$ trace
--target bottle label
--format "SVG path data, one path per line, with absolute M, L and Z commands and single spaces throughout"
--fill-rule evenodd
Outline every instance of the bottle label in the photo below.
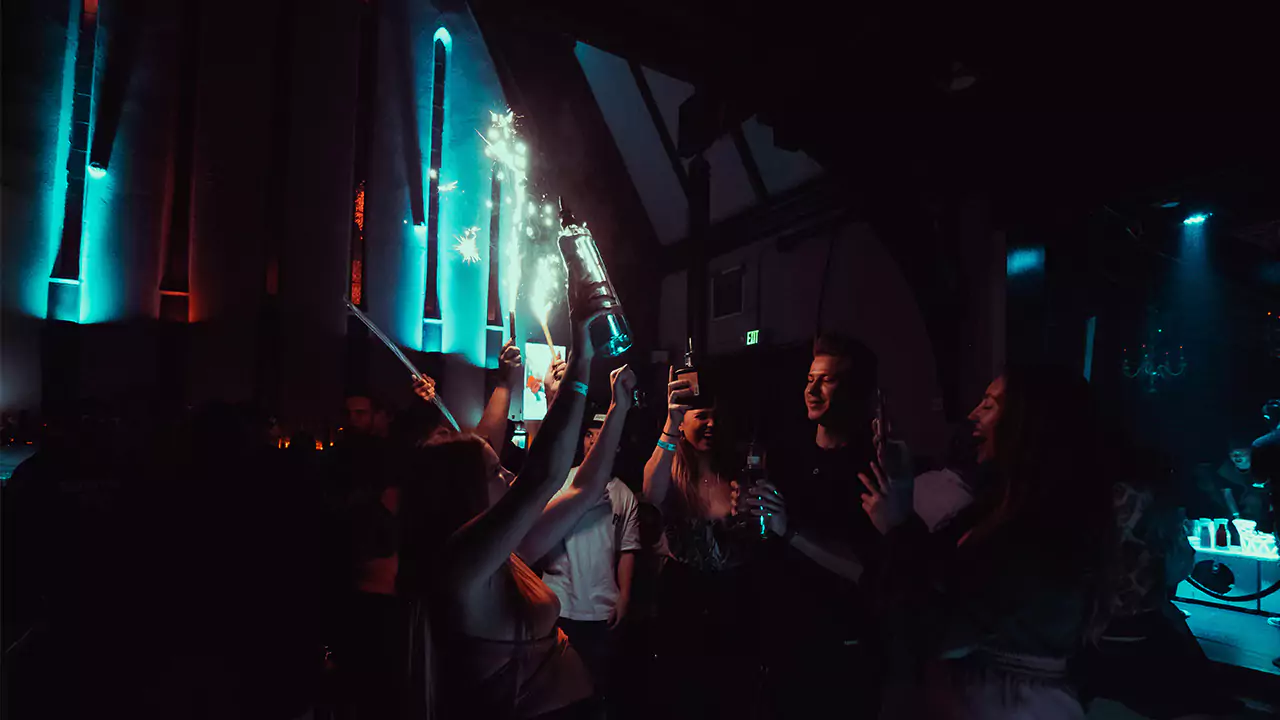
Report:
M 690 391 L 694 396 L 698 396 L 700 391 L 699 385 L 698 374 L 695 370 L 689 370 L 682 371 L 678 370 L 675 375 L 677 380 L 690 382 Z

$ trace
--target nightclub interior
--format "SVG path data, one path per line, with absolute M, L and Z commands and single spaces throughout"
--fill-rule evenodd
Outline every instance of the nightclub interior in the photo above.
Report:
M 4 3 L 0 247 L 0 535 L 3 617 L 2 718 L 560 719 L 1023 718 L 1280 718 L 1280 574 L 1274 492 L 1280 471 L 1280 114 L 1272 105 L 1280 67 L 1265 19 L 1188 10 L 913 7 L 885 4 L 542 0 L 14 0 Z

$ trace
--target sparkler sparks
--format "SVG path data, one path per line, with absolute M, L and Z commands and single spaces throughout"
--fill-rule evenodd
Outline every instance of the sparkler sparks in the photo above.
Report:
M 564 294 L 565 280 L 561 273 L 563 266 L 563 261 L 553 255 L 548 255 L 539 259 L 537 266 L 533 289 L 530 298 L 532 309 L 541 324 L 548 347 L 553 348 L 554 344 L 550 334 L 548 322 L 549 314 L 556 296 Z
M 556 296 L 563 293 L 565 289 L 565 281 L 562 273 L 563 261 L 553 255 L 547 255 L 538 260 L 530 301 L 532 309 L 539 320 L 544 322 L 548 319 L 550 311 L 554 304 Z
M 438 190 L 439 192 L 443 193 L 452 191 L 456 189 L 458 185 L 458 181 L 455 180 L 439 185 Z
M 476 131 L 485 144 L 484 153 L 497 164 L 494 177 L 503 184 L 503 205 L 514 205 L 513 221 L 510 225 L 510 236 L 504 252 L 506 271 L 505 291 L 507 296 L 507 308 L 514 308 L 517 302 L 518 291 L 521 280 L 521 239 L 526 231 L 527 148 L 525 143 L 520 139 L 515 125 L 516 119 L 514 112 L 509 109 L 503 113 L 490 111 L 490 125 L 485 132 Z
M 454 248 L 459 254 L 466 264 L 477 262 L 481 259 L 478 251 L 477 236 L 480 228 L 474 226 L 466 229 L 462 235 L 455 236 L 458 241 Z

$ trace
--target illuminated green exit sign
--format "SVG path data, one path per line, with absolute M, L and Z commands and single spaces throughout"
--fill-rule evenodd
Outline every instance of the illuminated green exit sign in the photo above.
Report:
M 759 343 L 760 330 L 752 330 L 746 332 L 746 345 L 748 346 L 755 345 Z

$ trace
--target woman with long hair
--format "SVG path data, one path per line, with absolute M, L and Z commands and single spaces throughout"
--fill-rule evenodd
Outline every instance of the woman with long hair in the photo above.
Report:
M 733 507 L 731 499 L 733 478 L 721 460 L 716 441 L 716 411 L 713 400 L 706 396 L 694 396 L 689 391 L 690 381 L 672 379 L 668 386 L 668 416 L 660 438 L 645 468 L 643 489 L 647 500 L 664 512 L 664 541 L 660 552 L 668 558 L 703 571 L 718 571 L 734 566 L 741 559 L 730 556 L 734 547 L 726 539 L 724 532 Z
M 663 530 L 657 549 L 661 559 L 656 595 L 658 675 L 654 684 L 662 689 L 663 717 L 741 717 L 738 706 L 747 695 L 733 689 L 757 664 L 750 659 L 754 648 L 741 626 L 750 588 L 745 568 L 752 553 L 751 537 L 733 515 L 735 483 L 726 463 L 721 461 L 716 433 L 716 408 L 709 394 L 693 395 L 688 381 L 671 378 L 668 385 L 668 418 L 651 457 L 645 466 L 643 490 L 646 500 L 661 511 Z
M 863 507 L 886 536 L 888 553 L 878 592 L 888 629 L 908 651 L 898 656 L 897 679 L 887 694 L 882 718 L 1084 718 L 1084 714 L 1067 673 L 1067 660 L 1099 634 L 1105 622 L 1115 527 L 1112 521 L 1111 479 L 1098 456 L 1097 423 L 1088 385 L 1081 377 L 1053 367 L 1014 367 L 991 383 L 978 407 L 971 414 L 981 467 L 974 502 L 947 527 L 931 536 L 918 519 L 910 516 L 910 493 L 902 493 L 876 464 L 861 477 L 870 492 Z
M 560 607 L 555 595 L 529 566 L 572 527 L 580 515 L 598 501 L 604 488 L 575 487 L 548 504 L 564 484 L 578 444 L 577 432 L 585 406 L 590 365 L 594 352 L 586 327 L 597 316 L 578 312 L 571 301 L 573 336 L 561 394 L 549 410 L 518 477 L 512 478 L 490 445 L 476 435 L 458 435 L 435 441 L 417 453 L 412 481 L 404 483 L 400 501 L 401 545 L 397 593 L 415 602 L 411 677 L 417 686 L 411 700 L 419 715 L 510 719 L 598 717 L 588 673 L 562 632 L 555 629 Z M 625 367 L 614 373 L 614 405 L 629 405 L 635 377 Z

